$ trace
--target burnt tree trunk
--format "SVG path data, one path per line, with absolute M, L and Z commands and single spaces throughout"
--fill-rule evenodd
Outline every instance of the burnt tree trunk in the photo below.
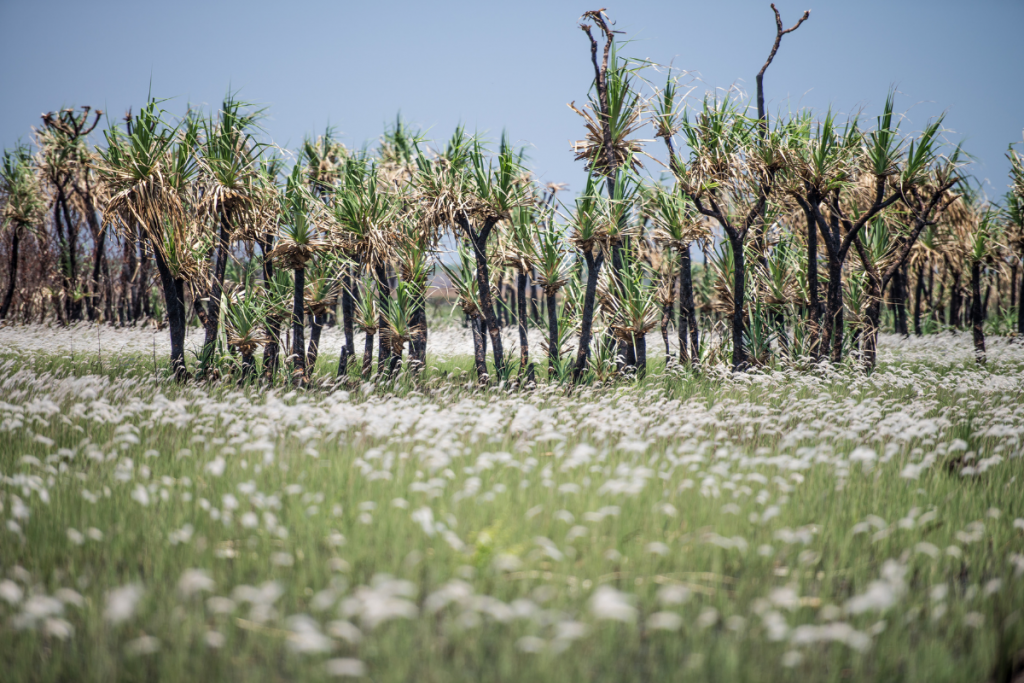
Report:
M 672 357 L 669 338 L 669 329 L 674 311 L 674 306 L 672 302 L 662 304 L 661 332 L 665 350 L 665 364 L 667 369 L 671 362 Z
M 266 327 L 268 342 L 264 347 L 263 356 L 263 374 L 266 379 L 271 380 L 275 377 L 279 365 L 281 322 L 276 316 L 267 316 Z M 268 289 L 273 278 L 273 262 L 266 256 L 271 250 L 270 237 L 266 235 L 258 240 L 263 257 L 262 262 L 262 272 L 264 284 Z
M 733 254 L 734 265 L 732 331 L 733 349 L 733 371 L 744 370 L 747 366 L 747 356 L 744 341 L 744 313 L 745 275 L 745 263 L 743 242 L 741 238 L 730 235 L 729 239 Z
M 922 336 L 921 319 L 921 308 L 925 282 L 924 275 L 924 266 L 920 265 L 917 270 L 916 279 L 914 300 L 913 309 L 913 319 L 914 331 L 916 336 Z
M 827 289 L 825 335 L 826 348 L 830 353 L 830 362 L 839 363 L 842 359 L 842 354 L 844 330 L 843 302 L 842 293 L 842 263 L 830 254 L 829 263 L 829 280 Z
M 12 238 L 9 265 L 7 286 L 2 303 L 0 303 L 0 320 L 6 319 L 8 314 L 15 289 L 17 274 L 19 251 L 20 235 L 21 231 L 20 227 L 15 226 L 12 232 Z
M 304 385 L 306 377 L 304 331 L 304 287 L 305 283 L 304 268 L 295 268 L 294 273 L 293 306 L 292 319 L 292 338 L 291 359 L 293 366 L 293 383 L 299 386 Z
M 559 330 L 559 324 L 557 312 L 556 292 L 553 290 L 549 290 L 546 295 L 546 304 L 548 323 L 548 332 L 549 340 L 548 345 L 549 377 L 554 376 L 559 359 L 559 348 L 558 344 Z
M 374 333 L 366 330 L 365 334 L 363 358 L 361 372 L 361 376 L 364 381 L 369 381 L 372 371 L 373 350 L 374 338 Z
M 699 334 L 695 312 L 692 277 L 692 263 L 689 245 L 679 251 L 679 326 L 678 333 L 680 352 L 680 364 L 690 362 L 695 368 L 699 363 Z
M 983 327 L 984 323 L 982 301 L 980 293 L 981 279 L 981 261 L 974 260 L 971 266 L 971 319 L 976 360 L 978 364 L 984 364 L 986 360 L 984 331 Z
M 388 309 L 391 292 L 391 287 L 384 263 L 378 263 L 374 268 L 378 291 L 379 314 L 378 323 L 378 362 L 377 373 L 382 376 L 385 372 L 391 353 L 390 342 L 386 340 L 388 326 L 384 316 L 384 311 Z
M 596 290 L 599 272 L 604 260 L 604 252 L 595 257 L 590 249 L 584 251 L 584 257 L 587 268 L 587 278 L 581 320 L 581 327 L 579 345 L 573 375 L 574 381 L 579 381 L 589 361 Z
M 488 374 L 486 359 L 486 335 L 484 328 L 483 319 L 479 316 L 471 318 L 470 323 L 472 331 L 474 344 L 474 360 L 478 381 L 482 383 L 486 381 Z
M 342 267 L 341 284 L 341 301 L 342 323 L 344 334 L 344 342 L 339 357 L 337 376 L 342 377 L 347 374 L 349 360 L 354 354 L 354 330 L 353 326 L 354 310 L 353 298 L 351 289 L 353 284 L 350 267 L 346 265 Z
M 813 214 L 807 214 L 807 264 L 808 310 L 810 345 L 811 356 L 816 360 L 820 359 L 822 355 L 821 344 L 821 306 L 819 294 L 817 243 L 818 229 Z
M 647 366 L 646 335 L 641 335 L 633 337 L 633 345 L 636 351 L 636 374 L 638 379 L 642 379 L 646 376 Z
M 217 253 L 211 285 L 210 293 L 206 308 L 206 318 L 204 322 L 205 336 L 202 354 L 202 361 L 204 365 L 210 363 L 215 351 L 219 326 L 221 302 L 229 248 L 229 218 L 226 210 L 222 206 L 220 214 L 220 226 L 218 237 Z
M 533 368 L 529 360 L 527 301 L 527 272 L 517 272 L 516 292 L 517 318 L 520 346 L 520 354 L 521 372 L 527 372 L 529 382 L 533 375 Z
M 183 381 L 188 378 L 185 363 L 184 344 L 186 328 L 186 313 L 184 295 L 184 279 L 174 278 L 159 250 L 154 248 L 154 256 L 161 281 L 167 314 L 171 345 L 170 358 L 172 374 L 176 380 Z

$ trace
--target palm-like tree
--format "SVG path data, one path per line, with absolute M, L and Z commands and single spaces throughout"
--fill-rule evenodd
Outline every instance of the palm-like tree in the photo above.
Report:
M 623 347 L 636 349 L 635 365 L 637 376 L 641 378 L 646 374 L 646 334 L 658 324 L 657 286 L 649 266 L 631 249 L 623 249 L 622 265 L 617 272 L 607 272 L 604 284 L 600 293 L 602 308 L 610 330 Z
M 381 315 L 373 289 L 375 284 L 371 278 L 363 278 L 361 285 L 362 296 L 355 300 L 354 316 L 353 320 L 355 325 L 361 329 L 365 335 L 364 350 L 361 374 L 364 381 L 369 381 L 372 370 L 373 347 L 374 335 L 378 332 Z
M 228 292 L 226 297 L 225 324 L 228 345 L 238 350 L 242 358 L 242 364 L 240 382 L 245 382 L 255 374 L 255 359 L 254 354 L 257 348 L 270 342 L 265 332 L 265 320 L 271 301 L 265 297 L 249 282 L 244 287 Z
M 107 186 L 110 197 L 105 212 L 119 217 L 123 228 L 138 223 L 153 250 L 161 281 L 170 331 L 172 373 L 180 380 L 187 376 L 184 355 L 185 321 L 184 284 L 199 275 L 198 251 L 203 248 L 194 232 L 194 221 L 189 220 L 184 194 L 195 172 L 193 153 L 195 127 L 188 119 L 184 125 L 171 126 L 162 120 L 163 112 L 152 99 L 129 124 L 127 132 L 115 127 L 104 132 L 107 144 L 97 165 L 100 176 Z
M 243 238 L 254 239 L 259 229 L 259 203 L 264 187 L 261 176 L 259 158 L 261 146 L 255 141 L 252 131 L 262 112 L 258 110 L 249 112 L 242 111 L 250 106 L 229 94 L 225 99 L 218 117 L 203 118 L 201 141 L 196 151 L 201 172 L 201 199 L 199 208 L 217 223 L 216 250 L 204 319 L 205 337 L 201 358 L 204 364 L 210 361 L 215 349 L 218 332 L 226 268 L 232 241 Z
M 26 232 L 33 232 L 39 229 L 44 219 L 46 205 L 38 179 L 31 166 L 31 156 L 27 147 L 20 145 L 13 150 L 5 151 L 0 169 L 0 200 L 2 207 L 0 226 L 5 229 L 10 228 L 11 242 L 7 289 L 0 304 L 0 320 L 6 319 L 9 311 L 15 289 L 17 277 L 20 241 Z
M 986 361 L 983 300 L 981 294 L 981 283 L 983 271 L 992 265 L 995 257 L 1001 247 L 1002 228 L 996 208 L 973 196 L 973 201 L 968 202 L 974 224 L 963 246 L 971 271 L 971 319 L 976 362 L 983 365 Z M 968 192 L 967 196 L 975 194 L 973 190 Z
M 310 339 L 306 353 L 306 365 L 308 373 L 312 375 L 314 371 L 318 353 L 321 334 L 328 312 L 336 308 L 339 294 L 339 283 L 334 274 L 348 265 L 344 260 L 332 254 L 328 253 L 315 260 L 306 274 L 304 300 L 311 319 Z
M 676 251 L 678 260 L 679 294 L 680 306 L 678 327 L 680 363 L 692 362 L 695 366 L 699 359 L 699 335 L 694 304 L 690 247 L 695 242 L 706 242 L 710 237 L 710 230 L 694 209 L 692 204 L 679 188 L 668 189 L 659 184 L 648 189 L 647 209 L 655 228 L 653 234 L 654 240 L 662 246 Z
M 294 289 L 292 317 L 293 333 L 291 358 L 293 366 L 293 382 L 299 386 L 304 386 L 307 380 L 306 367 L 306 352 L 304 339 L 305 289 L 305 268 L 318 252 L 326 251 L 330 245 L 322 236 L 320 226 L 322 222 L 320 203 L 315 201 L 302 181 L 300 167 L 297 163 L 287 181 L 287 186 L 282 199 L 282 214 L 277 243 L 268 256 L 276 260 L 284 267 L 292 270 L 294 274 Z

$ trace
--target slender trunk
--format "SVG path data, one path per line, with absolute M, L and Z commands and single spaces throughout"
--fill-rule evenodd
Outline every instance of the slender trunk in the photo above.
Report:
M 483 320 L 478 316 L 470 319 L 474 345 L 474 361 L 478 379 L 481 383 L 485 382 L 488 375 L 486 360 L 486 336 L 483 330 Z
M 366 330 L 365 334 L 363 359 L 361 371 L 361 376 L 364 381 L 369 381 L 372 371 L 373 348 L 374 338 L 374 333 Z
M 378 297 L 380 314 L 378 321 L 378 375 L 384 375 L 391 354 L 390 343 L 386 340 L 388 327 L 383 312 L 388 308 L 391 292 L 390 282 L 387 276 L 386 268 L 383 263 L 379 263 L 374 267 L 374 271 L 378 286 Z
M 279 365 L 280 345 L 281 321 L 275 316 L 267 316 L 266 327 L 268 342 L 264 347 L 263 356 L 263 374 L 266 379 L 272 381 L 275 376 Z M 272 247 L 268 234 L 258 240 L 262 254 L 262 274 L 265 287 L 269 289 L 270 283 L 273 278 L 273 262 L 266 257 Z
M 631 340 L 616 340 L 612 337 L 616 345 L 616 365 L 618 370 L 634 369 L 636 365 L 636 358 L 635 349 Z M 622 256 L 622 244 L 614 243 L 611 250 L 612 259 L 611 263 L 613 286 L 621 293 L 620 275 L 623 267 Z M 611 335 L 610 329 L 607 334 Z
M 185 363 L 184 344 L 185 336 L 186 316 L 184 296 L 184 281 L 173 277 L 159 250 L 154 248 L 154 255 L 163 288 L 169 328 L 171 345 L 170 359 L 172 374 L 176 380 L 183 381 L 188 378 Z
M 916 276 L 913 313 L 913 319 L 914 331 L 916 336 L 922 336 L 921 319 L 921 307 L 925 281 L 924 276 L 924 265 L 919 265 Z
M 532 373 L 532 369 L 529 364 L 529 353 L 527 319 L 527 297 L 526 293 L 527 283 L 527 276 L 526 272 L 518 272 L 516 287 L 517 319 L 520 342 L 520 353 L 521 371 L 528 371 Z
M 962 270 L 957 269 L 954 273 L 953 280 L 950 289 L 950 308 L 948 324 L 957 328 L 962 327 L 961 320 L 962 292 L 961 293 L 960 282 L 962 275 Z
M 8 283 L 0 309 L 0 320 L 6 320 L 15 289 L 17 274 L 21 228 L 16 225 L 12 232 L 12 237 L 8 276 Z
M 554 377 L 559 359 L 559 345 L 558 347 L 559 325 L 557 312 L 556 291 L 548 289 L 546 296 L 546 303 L 548 323 L 548 330 L 549 340 L 548 345 L 549 377 Z
M 821 322 L 820 318 L 821 308 L 819 297 L 818 264 L 817 246 L 818 230 L 813 214 L 807 214 L 807 274 L 809 329 L 808 330 L 811 356 L 817 361 L 822 357 L 821 337 Z
M 354 313 L 354 305 L 352 291 L 353 281 L 349 264 L 342 268 L 341 297 L 342 322 L 344 334 L 344 343 L 339 358 L 337 377 L 344 377 L 347 373 L 349 360 L 354 354 L 354 329 L 353 325 Z
M 304 268 L 294 268 L 294 288 L 292 322 L 292 340 L 291 359 L 293 366 L 293 383 L 299 386 L 304 386 L 306 377 L 304 331 L 304 287 L 305 283 Z
M 540 301 L 539 285 L 536 281 L 535 274 L 535 270 L 531 268 L 530 277 L 530 302 L 531 318 L 536 324 L 540 324 L 540 315 L 539 311 Z
M 638 379 L 642 379 L 646 376 L 647 366 L 646 335 L 634 336 L 633 342 L 636 352 L 636 374 Z
M 98 226 L 94 234 L 94 249 L 92 275 L 89 290 L 91 295 L 89 299 L 88 312 L 90 320 L 95 320 L 99 317 L 100 303 L 100 298 L 107 298 L 102 296 L 101 274 L 103 269 L 106 234 L 106 230 Z M 105 303 L 109 311 L 109 300 Z
M 671 354 L 669 338 L 669 329 L 674 311 L 674 307 L 673 302 L 668 302 L 663 304 L 662 308 L 661 331 L 663 341 L 665 349 L 665 364 L 667 369 L 671 361 Z
M 468 220 L 464 220 L 463 227 L 471 239 L 474 249 L 477 266 L 477 280 L 479 296 L 482 307 L 486 332 L 490 337 L 493 353 L 496 376 L 500 377 L 504 375 L 504 362 L 502 342 L 496 317 L 494 303 L 489 283 L 489 269 L 486 254 L 486 240 L 491 228 L 485 226 L 478 235 L 474 235 L 468 226 Z
M 982 364 L 986 363 L 985 341 L 983 325 L 983 316 L 982 301 L 980 293 L 981 279 L 981 261 L 974 260 L 971 266 L 971 284 L 972 292 L 971 313 L 973 332 L 973 339 L 977 364 Z
M 318 356 L 318 349 L 320 341 L 321 333 L 326 315 L 311 314 L 311 325 L 310 338 L 306 354 L 306 365 L 308 374 L 312 376 L 314 372 L 316 363 Z
M 862 336 L 862 359 L 866 368 L 870 369 L 874 368 L 877 362 L 877 339 L 880 319 L 881 297 L 880 292 L 876 297 L 872 294 L 878 291 L 877 286 L 870 288 L 868 293 L 870 300 L 866 312 L 867 321 Z
M 579 346 L 573 376 L 574 381 L 579 381 L 589 361 L 596 290 L 600 268 L 604 260 L 604 252 L 595 258 L 590 250 L 585 250 L 584 257 L 587 267 L 587 279 L 581 321 L 581 328 Z
M 685 363 L 687 359 L 696 368 L 699 364 L 700 357 L 699 348 L 699 334 L 694 304 L 692 273 L 692 263 L 689 245 L 680 251 L 679 258 L 680 271 L 679 312 L 679 330 L 680 362 Z
M 933 316 L 938 323 L 947 324 L 945 300 L 946 277 L 948 270 L 948 260 L 944 256 L 944 261 L 939 279 L 939 284 L 938 291 L 932 311 Z
M 211 362 L 215 351 L 219 326 L 220 312 L 224 281 L 229 250 L 229 217 L 226 209 L 221 208 L 218 247 L 209 297 L 206 308 L 205 337 L 202 353 L 202 361 L 205 365 Z
M 69 293 L 77 289 L 78 279 L 78 252 L 78 224 L 72 221 L 66 195 L 63 190 L 59 190 L 57 204 L 61 207 L 67 231 L 67 260 Z M 80 320 L 82 316 L 82 301 L 74 301 L 74 296 L 69 296 L 67 303 L 69 320 Z
M 138 294 L 138 301 L 140 308 L 135 317 L 136 320 L 153 317 L 152 302 L 150 296 L 150 284 L 151 262 L 149 255 L 143 247 L 140 251 L 138 276 L 135 282 L 135 288 Z M 140 237 L 140 245 L 143 244 Z
M 895 318 L 896 333 L 905 337 L 909 336 L 909 329 L 907 325 L 906 307 L 907 291 L 908 286 L 905 266 L 901 266 L 897 270 L 893 280 L 894 287 L 893 298 L 893 307 Z
M 825 333 L 824 338 L 826 349 L 830 350 L 830 360 L 834 363 L 840 363 L 842 359 L 844 329 L 842 283 L 842 263 L 830 254 L 829 259 L 829 279 L 827 291 Z
M 744 305 L 745 283 L 745 264 L 743 244 L 742 239 L 730 237 L 730 244 L 733 252 L 734 268 L 732 330 L 733 352 L 733 371 L 745 370 L 747 366 L 747 357 L 744 342 Z
M 1011 268 L 1010 295 L 1010 306 L 1012 310 L 1017 307 L 1017 286 L 1018 264 L 1014 263 Z

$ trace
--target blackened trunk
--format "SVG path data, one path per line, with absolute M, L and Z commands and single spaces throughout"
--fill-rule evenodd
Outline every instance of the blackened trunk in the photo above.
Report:
M 980 292 L 981 272 L 981 261 L 974 260 L 971 267 L 971 285 L 972 291 L 971 314 L 973 333 L 973 338 L 977 364 L 984 364 L 986 361 L 983 312 Z
M 312 314 L 310 338 L 306 354 L 306 365 L 308 374 L 312 376 L 314 372 L 316 363 L 318 356 L 318 349 L 323 326 L 326 315 L 322 315 Z
M 633 345 L 636 351 L 636 374 L 638 379 L 642 379 L 646 376 L 647 367 L 646 335 L 641 335 L 634 338 Z
M 473 336 L 474 346 L 474 361 L 478 379 L 482 383 L 486 381 L 488 374 L 486 360 L 486 336 L 484 331 L 482 318 L 478 317 L 472 317 L 470 322 Z
M 556 368 L 559 361 L 559 348 L 558 344 L 559 330 L 559 324 L 557 312 L 557 295 L 555 291 L 549 290 L 546 295 L 546 303 L 548 323 L 548 331 L 549 341 L 548 345 L 549 377 L 553 377 L 556 372 Z
M 211 285 L 210 295 L 206 306 L 205 337 L 202 353 L 202 360 L 205 365 L 212 360 L 216 347 L 219 325 L 221 302 L 229 248 L 229 218 L 226 210 L 222 209 L 220 217 L 220 226 L 217 253 Z
M 490 338 L 493 354 L 496 375 L 501 378 L 504 374 L 504 363 L 502 342 L 499 328 L 495 313 L 493 298 L 489 284 L 489 268 L 486 256 L 486 239 L 490 229 L 485 228 L 479 235 L 471 236 L 477 265 L 477 279 L 479 298 L 482 304 L 485 328 Z
M 1018 264 L 1014 263 L 1011 268 L 1010 294 L 1011 300 L 1010 305 L 1011 309 L 1016 308 L 1017 304 L 1017 286 Z
M 536 324 L 540 324 L 540 315 L 539 311 L 540 301 L 539 285 L 536 281 L 535 274 L 535 270 L 531 269 L 530 276 L 530 302 L 531 318 Z
M 634 369 L 636 365 L 636 356 L 634 347 L 632 341 L 624 339 L 615 340 L 616 346 L 616 366 L 619 371 L 626 369 Z M 620 277 L 623 266 L 622 257 L 622 245 L 615 242 L 612 246 L 611 252 L 612 258 L 611 264 L 612 272 L 612 285 L 621 291 Z M 610 328 L 607 334 L 611 334 Z
M 517 272 L 517 290 L 516 294 L 517 312 L 517 319 L 520 342 L 520 351 L 521 371 L 529 371 L 532 375 L 532 369 L 529 363 L 529 353 L 527 320 L 527 274 L 524 272 Z
M 907 323 L 906 307 L 908 283 L 905 266 L 901 266 L 897 270 L 893 280 L 894 289 L 893 294 L 893 308 L 895 316 L 895 321 L 896 333 L 905 337 L 909 336 L 909 330 Z
M 960 287 L 960 282 L 962 275 L 962 270 L 955 270 L 953 280 L 950 290 L 950 310 L 948 324 L 957 328 L 961 327 L 961 317 L 962 295 Z
M 844 328 L 842 288 L 842 263 L 830 254 L 829 261 L 829 280 L 827 289 L 825 335 L 826 348 L 830 350 L 830 360 L 834 363 L 842 362 L 842 355 Z
M 0 309 L 0 320 L 6 320 L 15 289 L 18 264 L 20 236 L 21 228 L 15 225 L 12 233 L 12 237 L 8 276 L 8 283 Z
M 913 319 L 914 331 L 916 336 L 922 336 L 921 319 L 921 307 L 925 281 L 924 276 L 924 267 L 922 265 L 918 267 L 915 288 L 913 315 Z
M 279 365 L 280 347 L 281 321 L 275 316 L 267 316 L 266 327 L 268 342 L 264 347 L 263 356 L 263 374 L 266 379 L 272 381 L 275 376 Z M 266 255 L 272 250 L 271 239 L 267 234 L 258 239 L 262 255 L 262 274 L 265 287 L 269 290 L 270 284 L 273 278 L 273 263 Z
M 342 377 L 347 374 L 349 360 L 354 354 L 354 305 L 352 292 L 353 280 L 351 274 L 350 266 L 346 265 L 342 267 L 341 284 L 341 301 L 342 323 L 344 334 L 344 343 L 340 352 L 337 376 Z
M 371 378 L 372 368 L 374 333 L 367 331 L 365 334 L 363 359 L 361 371 L 363 381 L 367 381 Z
M 167 314 L 171 345 L 170 358 L 172 374 L 176 380 L 183 381 L 187 379 L 187 372 L 185 364 L 184 344 L 186 327 L 186 316 L 184 296 L 184 281 L 173 277 L 159 250 L 154 249 L 154 255 L 161 281 Z
M 679 259 L 680 272 L 679 311 L 679 331 L 680 362 L 685 363 L 688 359 L 695 368 L 699 363 L 699 334 L 695 312 L 692 279 L 692 265 L 689 246 L 680 250 Z
M 293 366 L 293 383 L 299 386 L 304 385 L 306 377 L 304 331 L 304 287 L 305 283 L 304 268 L 295 268 L 294 273 L 294 279 L 292 323 L 292 340 L 291 359 Z
M 662 309 L 661 332 L 665 349 L 665 364 L 667 369 L 671 361 L 671 352 L 669 338 L 669 329 L 674 311 L 674 307 L 672 302 L 663 303 Z
M 880 321 L 881 298 L 880 294 L 876 297 L 871 295 L 869 290 L 869 295 L 871 299 L 866 311 L 866 325 L 863 332 L 861 349 L 863 362 L 866 368 L 870 369 L 874 368 L 877 362 L 877 340 Z
M 388 310 L 391 292 L 390 282 L 387 276 L 386 268 L 383 263 L 378 263 L 374 268 L 375 275 L 378 287 L 378 299 L 380 315 L 378 321 L 378 374 L 383 375 L 386 370 L 391 353 L 390 344 L 386 339 L 388 326 L 384 316 L 384 311 Z
M 581 328 L 578 352 L 573 374 L 574 381 L 580 380 L 589 360 L 597 282 L 600 269 L 604 259 L 603 251 L 596 259 L 590 250 L 585 250 L 584 257 L 587 267 L 587 279 L 581 321 Z
M 732 327 L 733 355 L 733 371 L 744 370 L 747 366 L 747 357 L 744 342 L 744 306 L 745 284 L 745 259 L 742 239 L 730 237 L 730 244 L 732 249 L 734 264 L 733 302 Z

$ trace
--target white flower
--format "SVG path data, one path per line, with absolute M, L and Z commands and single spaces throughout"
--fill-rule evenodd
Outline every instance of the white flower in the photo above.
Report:
M 682 625 L 683 621 L 681 616 L 673 612 L 662 611 L 653 613 L 648 617 L 646 626 L 650 630 L 658 630 L 677 631 Z
M 619 591 L 607 585 L 601 585 L 594 593 L 590 601 L 590 609 L 595 618 L 599 620 L 613 620 L 628 623 L 634 623 L 638 613 L 636 608 L 632 604 L 635 600 L 633 596 Z
M 23 592 L 20 586 L 8 579 L 0 580 L 0 598 L 12 605 L 18 604 L 21 600 L 23 596 Z
M 143 506 L 149 506 L 150 498 L 147 490 L 142 484 L 138 484 L 131 494 L 131 498 Z
M 125 648 L 126 654 L 130 656 L 142 656 L 152 654 L 156 652 L 160 649 L 160 642 L 157 638 L 150 636 L 143 636 L 126 643 Z
M 116 625 L 125 622 L 135 614 L 136 608 L 144 592 L 142 587 L 137 584 L 131 584 L 106 592 L 106 605 L 103 617 L 109 622 Z
M 329 676 L 340 677 L 362 677 L 366 675 L 366 665 L 360 660 L 352 658 L 336 658 L 325 661 L 325 667 L 326 671 Z
M 217 631 L 208 631 L 204 636 L 204 641 L 207 647 L 213 649 L 221 649 L 226 643 L 226 637 L 221 633 Z
M 182 575 L 179 580 L 177 587 L 178 592 L 182 597 L 189 598 L 202 591 L 212 591 L 216 584 L 204 569 L 188 569 Z

